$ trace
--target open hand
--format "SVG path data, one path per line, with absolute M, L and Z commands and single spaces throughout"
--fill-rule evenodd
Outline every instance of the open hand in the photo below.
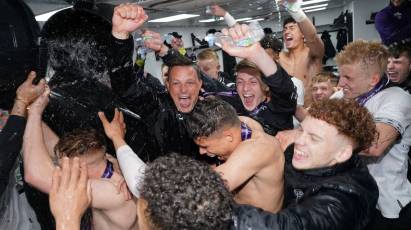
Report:
M 160 57 L 162 53 L 166 54 L 168 50 L 168 47 L 163 44 L 163 42 L 162 38 L 160 34 L 156 32 L 148 30 L 145 30 L 142 36 L 147 38 L 144 43 L 146 47 L 156 52 L 160 52 Z
M 62 161 L 62 169 L 56 167 L 53 173 L 52 186 L 49 196 L 51 210 L 58 226 L 64 225 L 65 226 L 70 226 L 74 224 L 79 224 L 82 215 L 89 206 L 91 202 L 91 191 L 87 176 L 87 167 L 85 163 L 80 164 L 77 157 L 71 160 L 65 156 Z
M 46 86 L 43 92 L 33 103 L 29 105 L 28 110 L 29 115 L 35 115 L 33 114 L 41 115 L 43 112 L 49 101 L 49 98 L 50 90 L 48 86 Z
M 115 109 L 115 113 L 113 118 L 111 122 L 108 121 L 104 113 L 99 111 L 98 115 L 103 125 L 106 135 L 112 140 L 116 138 L 124 139 L 124 138 L 126 131 L 126 125 L 124 121 L 124 117 L 122 113 L 117 109 Z
M 41 79 L 39 83 L 35 86 L 32 82 L 36 77 L 36 73 L 33 71 L 31 71 L 28 76 L 26 80 L 19 86 L 16 92 L 16 100 L 20 100 L 26 104 L 27 107 L 30 104 L 38 97 L 44 92 L 46 85 L 45 79 Z
M 265 52 L 258 41 L 250 46 L 244 47 L 237 46 L 226 41 L 226 40 L 222 39 L 221 44 L 222 42 L 222 49 L 230 55 L 233 56 L 251 60 L 252 61 L 260 55 L 260 54 Z M 228 28 L 224 28 L 222 31 L 223 35 L 231 37 L 235 43 L 242 41 L 250 37 L 250 33 L 248 25 L 244 24 L 236 24 L 232 27 Z

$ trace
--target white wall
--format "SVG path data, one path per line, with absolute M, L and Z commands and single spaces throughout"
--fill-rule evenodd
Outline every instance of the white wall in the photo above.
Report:
M 165 26 L 157 27 L 153 27 L 149 28 L 163 35 L 175 31 L 182 35 L 183 35 L 183 40 L 186 48 L 192 46 L 190 34 L 193 33 L 199 38 L 202 39 L 206 35 L 206 31 L 211 28 L 214 28 L 218 30 L 224 27 L 205 26 L 203 27 L 169 27 Z M 332 8 L 334 9 L 329 9 L 325 11 L 319 11 L 306 14 L 311 20 L 313 16 L 315 17 L 316 25 L 320 25 L 331 24 L 335 18 L 339 16 L 339 15 L 343 10 L 343 8 Z M 275 19 L 260 22 L 262 27 L 270 27 L 273 31 L 277 32 L 282 30 L 282 22 L 278 22 L 277 17 L 275 14 Z
M 354 40 L 360 39 L 371 40 L 381 41 L 378 33 L 375 28 L 375 24 L 366 25 L 366 20 L 370 19 L 371 13 L 379 11 L 388 5 L 389 0 L 355 0 L 352 2 L 353 16 L 353 36 Z
M 148 28 L 159 33 L 163 35 L 175 31 L 182 35 L 183 42 L 185 47 L 191 47 L 192 45 L 191 38 L 190 34 L 193 33 L 200 39 L 204 38 L 208 29 L 213 28 L 219 30 L 224 27 L 212 27 L 208 26 L 200 27 L 169 27 L 162 25 L 161 26 Z M 339 16 L 343 9 L 341 8 L 335 8 L 324 11 L 319 11 L 306 14 L 311 20 L 314 15 L 315 19 L 316 25 L 321 25 L 332 24 L 334 19 Z M 154 61 L 152 57 L 147 57 L 145 69 L 154 76 L 158 76 L 162 73 L 160 71 L 161 63 Z M 277 20 L 277 15 L 275 15 L 274 19 L 260 22 L 262 27 L 269 27 L 275 32 L 282 31 L 282 23 Z M 333 44 L 336 45 L 336 36 L 337 32 L 332 32 L 334 33 L 330 33 Z M 327 65 L 332 65 L 334 64 L 332 60 L 328 60 Z M 220 63 L 223 67 L 221 55 L 220 56 Z M 284 20 L 285 17 L 281 18 Z

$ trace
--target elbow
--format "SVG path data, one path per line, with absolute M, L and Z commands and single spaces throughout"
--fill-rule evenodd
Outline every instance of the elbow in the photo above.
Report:
M 379 157 L 383 155 L 384 151 L 378 150 L 372 150 L 374 151 L 369 151 L 369 155 L 373 157 Z
M 25 169 L 24 176 L 24 181 L 31 186 L 47 194 L 48 194 L 51 187 L 51 183 L 49 187 L 48 185 L 47 187 L 48 181 L 46 181 L 46 178 L 41 178 L 38 173 L 33 172 L 29 172 L 31 171 Z
M 36 183 L 38 179 L 37 180 L 36 175 L 25 168 L 24 173 L 24 181 L 30 185 L 35 187 L 37 183 Z
M 385 152 L 385 149 L 384 148 L 380 148 L 372 147 L 362 153 L 365 153 L 363 154 L 369 157 L 378 157 L 382 156 Z

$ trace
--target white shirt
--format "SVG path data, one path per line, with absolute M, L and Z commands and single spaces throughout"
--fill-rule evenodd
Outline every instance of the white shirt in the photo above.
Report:
M 295 77 L 293 77 L 290 79 L 294 82 L 293 83 L 297 90 L 297 105 L 304 106 L 304 87 L 303 82 L 299 79 Z
M 139 189 L 144 177 L 144 173 L 146 165 L 133 151 L 128 145 L 123 145 L 117 149 L 116 153 L 118 162 L 123 175 L 127 185 L 129 189 L 134 196 L 138 198 L 140 197 Z
M 292 80 L 295 87 L 296 87 L 297 93 L 297 106 L 304 106 L 304 87 L 303 82 L 299 79 L 295 77 L 292 77 L 291 80 Z M 297 119 L 293 115 L 293 124 L 294 128 L 295 128 L 299 127 L 299 123 Z
M 398 87 L 390 87 L 378 93 L 365 103 L 365 106 L 373 116 L 376 123 L 382 123 L 390 125 L 398 131 L 400 138 L 396 141 L 392 147 L 387 149 L 386 153 L 378 158 L 371 158 L 371 162 L 367 165 L 371 174 L 377 182 L 379 190 L 379 195 L 377 207 L 385 218 L 398 218 L 402 207 L 405 207 L 411 200 L 411 185 L 407 178 L 408 162 L 408 153 L 411 143 L 411 96 Z

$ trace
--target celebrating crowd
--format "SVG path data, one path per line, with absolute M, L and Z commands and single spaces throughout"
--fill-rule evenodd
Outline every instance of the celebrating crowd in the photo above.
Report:
M 284 0 L 289 16 L 283 23 L 283 42 L 268 34 L 261 40 L 247 46 L 237 45 L 251 36 L 249 25 L 237 23 L 229 12 L 217 5 L 210 6 L 214 15 L 223 17 L 228 27 L 221 30 L 222 35 L 232 37 L 233 43 L 223 40 L 218 44 L 226 55 L 242 60 L 235 64 L 234 74 L 221 71 L 219 58 L 213 46 L 203 50 L 195 58 L 187 54 L 180 36 L 177 32 L 170 33 L 168 42 L 157 32 L 142 28 L 149 17 L 140 5 L 127 3 L 115 6 L 111 25 L 90 11 L 76 7 L 62 11 L 44 25 L 42 47 L 48 51 L 48 78 L 35 71 L 29 72 L 25 81 L 16 88 L 9 107 L 3 108 L 0 138 L 0 229 L 13 229 L 253 229 L 411 229 L 411 185 L 408 174 L 411 140 L 411 39 L 392 40 L 393 36 L 384 39 L 385 44 L 376 41 L 354 40 L 335 56 L 339 74 L 323 71 L 324 45 L 313 24 L 300 7 L 300 1 Z M 163 63 L 163 76 L 152 76 L 133 60 L 133 32 L 141 31 L 145 47 L 155 52 Z M 411 8 L 407 0 L 391 0 L 389 8 L 402 10 Z M 79 27 L 59 23 L 83 19 L 96 26 Z M 18 170 L 23 178 L 22 187 L 18 187 L 15 176 Z M 97 37 L 93 35 L 95 28 L 102 31 Z

